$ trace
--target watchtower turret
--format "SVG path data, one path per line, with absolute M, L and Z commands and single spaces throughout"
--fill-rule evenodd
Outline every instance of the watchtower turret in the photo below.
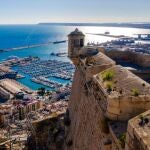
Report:
M 77 57 L 81 48 L 84 47 L 85 35 L 80 31 L 76 28 L 75 31 L 71 32 L 68 36 L 68 57 L 70 57 L 72 59 Z

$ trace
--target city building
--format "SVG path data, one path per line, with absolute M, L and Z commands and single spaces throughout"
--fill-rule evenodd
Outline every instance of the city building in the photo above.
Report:
M 19 119 L 22 120 L 26 118 L 27 116 L 26 115 L 31 112 L 34 111 L 36 111 L 40 109 L 41 107 L 42 109 L 42 101 L 34 100 L 27 100 L 29 101 L 24 101 L 18 102 L 16 106 L 18 110 Z
M 16 79 L 17 73 L 17 72 L 12 70 L 5 66 L 0 65 L 0 79 L 4 79 L 7 78 L 12 79 Z
M 4 89 L 0 87 L 0 99 L 5 100 L 9 100 L 10 99 L 10 95 L 9 92 L 8 92 Z
M 20 92 L 28 93 L 31 94 L 32 92 L 32 90 L 25 86 L 21 84 L 15 80 L 11 79 L 4 79 L 0 80 L 0 87 L 1 87 L 10 93 L 10 94 L 15 95 Z

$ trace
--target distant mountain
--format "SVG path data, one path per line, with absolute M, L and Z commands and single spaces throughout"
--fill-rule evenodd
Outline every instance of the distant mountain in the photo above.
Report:
M 150 29 L 150 23 L 39 23 L 39 25 L 52 25 L 67 26 L 99 26 L 114 27 L 122 27 L 135 28 L 139 28 Z

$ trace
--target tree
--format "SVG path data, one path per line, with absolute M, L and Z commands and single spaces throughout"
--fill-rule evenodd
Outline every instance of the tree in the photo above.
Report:
M 39 94 L 37 95 L 44 96 L 45 92 L 45 88 L 44 87 L 40 87 L 42 88 L 39 88 L 37 92 Z

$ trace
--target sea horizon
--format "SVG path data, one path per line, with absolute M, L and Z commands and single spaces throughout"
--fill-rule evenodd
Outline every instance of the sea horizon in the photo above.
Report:
M 100 22 L 102 23 L 94 22 L 40 22 L 36 23 L 19 23 L 21 24 L 15 23 L 10 24 L 4 23 L 5 24 L 0 24 L 0 26 L 6 25 L 8 26 L 19 25 L 17 26 L 26 25 L 52 25 L 57 26 L 55 25 L 64 26 L 96 26 L 94 27 L 99 26 L 114 27 L 120 27 L 133 28 L 137 28 L 150 29 L 150 22 Z

